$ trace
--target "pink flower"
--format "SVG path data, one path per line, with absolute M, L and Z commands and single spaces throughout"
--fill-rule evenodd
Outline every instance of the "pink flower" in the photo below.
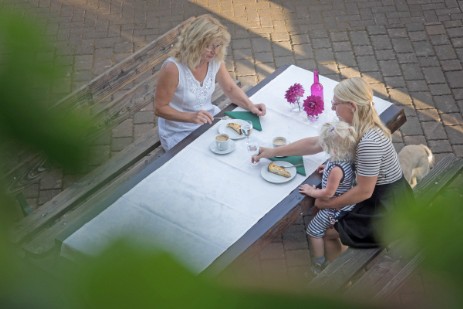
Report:
M 319 96 L 309 96 L 304 100 L 303 104 L 303 107 L 308 116 L 316 116 L 320 114 L 324 111 L 324 104 L 322 100 Z
M 299 101 L 299 100 L 304 94 L 304 90 L 302 85 L 298 83 L 295 83 L 295 84 L 289 87 L 285 94 L 285 97 L 288 102 L 292 104 L 293 104 Z

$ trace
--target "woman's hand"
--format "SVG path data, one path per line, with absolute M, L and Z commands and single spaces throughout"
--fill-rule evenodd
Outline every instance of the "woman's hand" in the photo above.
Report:
M 264 116 L 266 113 L 266 108 L 265 104 L 261 103 L 256 103 L 258 104 L 254 104 L 250 109 L 250 111 L 258 116 Z
M 274 150 L 275 148 L 260 147 L 259 149 L 259 153 L 256 155 L 252 157 L 252 162 L 255 163 L 259 162 L 261 158 L 269 158 L 274 157 Z
M 212 124 L 214 118 L 213 117 L 209 112 L 202 110 L 190 114 L 192 115 L 190 123 L 191 122 L 197 124 L 203 124 L 207 123 Z

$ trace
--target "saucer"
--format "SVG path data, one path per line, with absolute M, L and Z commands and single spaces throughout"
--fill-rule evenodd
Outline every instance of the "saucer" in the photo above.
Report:
M 233 140 L 229 140 L 229 147 L 225 150 L 221 150 L 217 149 L 216 144 L 216 142 L 214 141 L 209 145 L 209 149 L 213 152 L 217 154 L 224 155 L 222 154 L 227 154 L 233 152 L 235 149 L 235 143 Z

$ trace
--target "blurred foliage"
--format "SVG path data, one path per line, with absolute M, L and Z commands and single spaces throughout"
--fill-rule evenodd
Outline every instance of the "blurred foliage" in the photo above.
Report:
M 400 244 L 398 248 L 406 257 L 410 258 L 419 253 L 424 256 L 423 267 L 429 273 L 436 276 L 436 280 L 441 280 L 445 283 L 448 296 L 457 298 L 453 305 L 447 304 L 447 308 L 460 308 L 463 303 L 463 296 L 460 292 L 463 288 L 463 268 L 458 266 L 463 254 L 463 177 L 460 173 L 453 182 L 442 190 L 437 198 L 429 205 L 414 205 L 407 207 L 402 207 L 400 211 L 390 212 L 382 225 L 380 232 L 386 244 L 400 238 Z
M 302 307 L 325 308 L 372 308 L 372 304 L 367 305 L 338 299 L 328 291 L 328 296 L 309 294 L 305 295 L 245 290 L 222 286 L 210 278 L 194 275 L 166 253 L 147 249 L 135 248 L 122 241 L 113 246 L 100 256 L 78 265 L 67 264 L 61 259 L 52 275 L 24 260 L 21 251 L 9 244 L 6 237 L 11 215 L 7 206 L 12 204 L 7 196 L 0 189 L 0 308 L 165 308 L 285 308 Z M 60 79 L 61 70 L 38 61 L 37 55 L 48 50 L 43 29 L 18 14 L 1 10 L 0 15 L 0 131 L 1 146 L 5 145 L 4 141 L 15 141 L 44 152 L 53 160 L 68 168 L 79 166 L 85 160 L 86 148 L 85 137 L 90 127 L 90 123 L 84 114 L 64 108 L 49 109 L 49 97 L 45 94 L 49 92 L 50 84 Z M 419 205 L 392 214 L 386 221 L 383 230 L 386 239 L 403 238 L 408 253 L 416 253 L 421 247 L 426 257 L 424 265 L 441 274 L 458 290 L 463 286 L 463 270 L 458 266 L 462 251 L 463 214 L 461 193 L 457 191 L 445 196 L 431 208 L 425 208 Z M 454 304 L 462 304 L 461 300 Z
M 54 107 L 53 113 L 49 108 L 58 101 L 58 94 L 54 94 L 52 89 L 64 88 L 62 81 L 64 75 L 62 66 L 54 65 L 41 60 L 42 56 L 54 50 L 44 39 L 46 33 L 42 25 L 28 21 L 27 17 L 15 12 L 2 9 L 0 13 L 0 138 L 0 147 L 13 146 L 12 142 L 19 142 L 33 151 L 43 151 L 48 159 L 53 162 L 65 165 L 69 169 L 79 169 L 87 156 L 88 148 L 86 137 L 91 129 L 91 123 L 87 113 L 79 112 L 63 104 Z M 9 149 L 0 149 L 3 153 Z

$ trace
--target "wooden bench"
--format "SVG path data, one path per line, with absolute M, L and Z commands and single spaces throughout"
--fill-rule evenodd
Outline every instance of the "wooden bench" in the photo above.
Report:
M 74 230 L 103 210 L 100 201 L 110 199 L 117 187 L 135 175 L 147 165 L 164 153 L 155 127 L 144 134 L 123 150 L 67 188 L 48 202 L 18 222 L 11 231 L 10 238 L 12 242 L 22 247 L 25 253 L 34 259 L 43 257 L 57 250 L 56 238 L 62 235 Z M 196 17 L 192 17 L 160 37 L 136 53 L 110 69 L 64 99 L 58 104 L 73 104 L 77 106 L 84 104 L 91 104 L 98 122 L 99 133 L 114 127 L 132 116 L 137 111 L 148 104 L 152 104 L 158 71 L 181 28 Z M 213 103 L 221 109 L 234 107 L 223 93 L 222 88 L 217 85 L 213 97 Z M 243 87 L 244 92 L 251 87 Z
M 396 248 L 401 243 L 399 242 L 384 248 L 362 249 L 349 248 L 331 263 L 316 277 L 311 282 L 311 287 L 337 294 L 341 293 L 346 296 L 361 296 L 370 299 L 392 299 L 407 280 L 417 268 L 423 257 L 418 251 L 412 259 L 403 257 Z M 417 205 L 429 205 L 441 194 L 450 187 L 455 179 L 463 178 L 463 159 L 448 154 L 440 160 L 430 172 L 414 189 Z
M 66 106 L 76 109 L 88 110 L 95 124 L 92 135 L 87 138 L 94 140 L 131 117 L 142 108 L 153 101 L 153 96 L 159 68 L 167 57 L 179 33 L 184 26 L 196 17 L 191 17 L 164 34 L 121 62 L 115 65 L 80 88 L 70 94 L 55 104 L 51 108 L 59 106 Z M 9 167 L 5 176 L 10 179 L 9 191 L 14 193 L 19 191 L 32 181 L 36 181 L 42 175 L 45 170 L 46 159 L 38 153 L 26 155 L 21 155 L 22 159 L 18 164 Z

